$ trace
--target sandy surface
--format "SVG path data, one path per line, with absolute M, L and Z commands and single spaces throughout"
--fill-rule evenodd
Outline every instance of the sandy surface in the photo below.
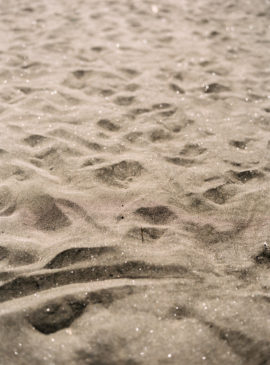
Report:
M 0 179 L 0 365 L 68 365 L 209 364 L 270 365 L 270 233 L 269 222 L 270 202 L 269 187 L 270 165 L 270 1 L 224 0 L 158 0 L 154 2 L 145 0 L 11 0 L 0 2 L 1 38 L 0 47 Z

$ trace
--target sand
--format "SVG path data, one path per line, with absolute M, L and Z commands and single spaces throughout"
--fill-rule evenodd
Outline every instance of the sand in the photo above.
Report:
M 207 364 L 270 365 L 270 233 L 269 222 L 270 200 L 269 190 L 270 170 L 270 1 L 189 0 L 54 0 L 9 0 L 0 4 L 1 33 L 0 54 L 0 179 L 0 365 L 166 365 Z

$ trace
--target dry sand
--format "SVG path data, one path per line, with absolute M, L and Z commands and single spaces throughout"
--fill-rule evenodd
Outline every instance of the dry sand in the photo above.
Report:
M 145 0 L 1 0 L 0 91 L 1 148 L 0 223 L 1 240 L 0 255 L 0 365 L 66 365 L 211 364 L 270 365 L 270 268 L 269 187 L 270 165 L 270 1 L 226 0 L 158 0 L 154 2 Z

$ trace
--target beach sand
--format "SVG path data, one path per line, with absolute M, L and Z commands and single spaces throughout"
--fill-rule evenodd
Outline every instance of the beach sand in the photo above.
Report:
M 270 365 L 270 231 L 269 224 L 270 190 L 270 1 L 198 0 L 77 0 L 8 0 L 0 4 L 0 123 L 0 365 L 167 365 L 205 364 Z

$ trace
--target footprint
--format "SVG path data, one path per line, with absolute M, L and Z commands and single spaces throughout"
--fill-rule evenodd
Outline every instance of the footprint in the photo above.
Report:
M 190 192 L 189 194 L 188 192 L 182 200 L 182 203 L 185 209 L 186 209 L 189 211 L 196 213 L 200 213 L 212 210 L 213 208 L 212 206 L 205 201 L 206 200 L 202 198 L 200 194 L 198 194 Z
M 166 36 L 158 38 L 158 40 L 159 42 L 167 44 L 173 41 L 174 39 L 174 37 L 170 36 Z
M 25 138 L 24 141 L 27 144 L 32 147 L 34 147 L 39 144 L 43 142 L 45 139 L 46 141 L 46 137 L 45 137 L 41 135 L 33 134 L 34 135 L 30 135 L 30 136 Z
M 100 92 L 101 95 L 105 97 L 108 97 L 113 95 L 114 93 L 115 95 L 115 91 L 111 89 L 101 89 Z
M 35 91 L 36 91 L 36 90 L 29 87 L 20 87 L 17 89 L 26 95 L 28 95 Z
M 32 70 L 34 69 L 35 70 L 46 67 L 48 65 L 40 62 L 30 62 L 32 63 L 28 63 L 21 66 L 23 70 L 24 69 L 32 69 Z
M 1 246 L 0 247 L 0 261 L 2 260 L 6 260 L 9 267 L 11 266 L 9 265 L 16 266 L 21 266 L 31 264 L 37 261 L 37 258 L 35 254 L 27 251 L 14 248 L 9 248 Z
M 176 109 L 170 109 L 172 110 L 168 110 L 162 111 L 158 113 L 159 115 L 160 116 L 166 118 L 167 118 L 175 114 L 176 113 Z
M 112 185 L 119 185 L 121 186 L 120 182 L 129 181 L 134 177 L 140 176 L 143 170 L 143 166 L 137 161 L 129 160 L 123 160 L 121 162 L 104 167 L 100 168 L 95 171 L 95 175 L 98 179 L 107 184 Z
M 92 75 L 92 71 L 88 70 L 76 70 L 71 73 L 76 77 L 74 78 L 81 79 L 87 76 L 91 76 Z
M 140 85 L 133 83 L 129 84 L 124 88 L 128 91 L 133 92 L 139 89 L 140 87 Z
M 211 31 L 208 36 L 208 38 L 211 38 L 209 39 L 214 38 L 220 34 L 218 31 Z
M 135 99 L 135 97 L 133 96 L 119 96 L 114 100 L 115 104 L 122 106 L 128 106 L 132 104 Z
M 167 157 L 166 160 L 167 161 L 174 164 L 178 166 L 189 167 L 193 166 L 196 161 L 192 159 L 188 159 L 176 157 Z
M 226 159 L 222 160 L 226 163 L 228 163 L 233 166 L 236 167 L 242 167 L 243 164 L 239 162 L 235 161 L 230 161 Z
M 106 119 L 103 119 L 99 120 L 97 124 L 98 124 L 98 126 L 106 130 L 114 132 L 114 131 L 118 131 L 120 128 L 119 126 L 111 122 L 110 120 Z
M 0 149 L 0 155 L 1 157 L 7 154 L 8 152 L 5 150 L 1 148 Z
M 82 165 L 82 167 L 92 166 L 100 163 L 103 163 L 105 160 L 101 158 L 93 157 L 94 158 L 90 158 L 85 161 Z
M 30 12 L 28 13 L 34 12 L 34 9 L 30 7 L 26 7 L 22 9 L 24 12 Z
M 162 224 L 160 225 L 166 224 L 170 222 L 174 219 L 176 218 L 176 214 L 169 209 L 168 207 L 160 205 L 161 206 L 147 207 L 143 207 L 139 208 L 134 212 L 135 214 L 140 216 L 146 221 L 152 224 Z
M 212 83 L 207 85 L 206 85 L 203 90 L 206 93 L 219 93 L 223 92 L 230 91 L 230 88 L 226 86 L 222 85 L 218 83 Z
M 147 108 L 136 108 L 134 109 L 133 109 L 129 112 L 134 116 L 140 115 L 142 114 L 149 113 L 151 110 Z
M 168 317 L 171 319 L 177 320 L 181 320 L 185 318 L 191 317 L 193 316 L 192 312 L 189 308 L 184 305 L 180 305 L 178 304 L 172 307 L 171 307 L 168 313 Z
M 135 290 L 140 290 L 129 285 L 124 285 L 126 286 L 115 287 L 93 291 L 85 294 L 83 300 L 70 295 L 59 299 L 52 300 L 41 306 L 28 315 L 28 320 L 33 327 L 40 332 L 46 335 L 50 334 L 71 326 L 74 321 L 81 316 L 89 304 L 95 305 L 99 304 L 107 308 L 115 301 L 133 294 Z
M 178 94 L 184 94 L 185 92 L 182 88 L 177 85 L 178 84 L 171 83 L 170 85 L 169 83 L 169 88 L 174 92 Z
M 239 149 L 243 149 L 243 150 L 247 148 L 247 143 L 249 140 L 250 139 L 243 141 L 236 140 L 232 140 L 228 143 L 232 146 Z
M 38 193 L 33 193 L 29 192 L 20 198 L 18 205 L 22 212 L 22 218 L 25 224 L 29 226 L 33 226 L 39 230 L 48 231 L 52 231 L 60 229 L 71 225 L 71 221 L 69 219 L 60 209 L 56 204 L 56 202 L 54 198 L 48 194 Z
M 204 197 L 212 201 L 217 204 L 219 204 L 221 205 L 226 203 L 231 197 L 235 195 L 234 191 L 228 187 L 227 187 L 224 185 L 220 185 L 216 187 L 209 189 L 204 193 L 203 194 Z
M 172 104 L 166 103 L 156 103 L 158 104 L 153 104 L 152 107 L 152 109 L 157 110 L 163 109 L 167 109 L 173 106 Z
M 137 70 L 129 68 L 121 68 L 120 71 L 121 71 L 128 76 L 132 78 L 139 75 L 139 72 Z
M 197 144 L 186 144 L 182 150 L 181 149 L 180 154 L 189 157 L 195 157 L 204 153 L 207 149 Z
M 258 170 L 246 170 L 244 171 L 238 172 L 234 171 L 230 171 L 231 176 L 235 179 L 241 182 L 241 183 L 245 183 L 253 179 L 257 178 L 261 178 L 265 175 L 263 173 Z
M 85 247 L 77 248 L 79 247 L 68 249 L 57 254 L 50 262 L 45 265 L 45 268 L 53 269 L 60 268 L 78 263 L 79 262 L 88 261 L 103 255 L 106 254 L 112 254 L 116 252 L 116 248 L 108 246 L 103 246 L 99 247 Z
M 173 77 L 178 80 L 181 81 L 183 81 L 183 76 L 181 72 L 176 72 Z
M 214 244 L 222 242 L 225 242 L 236 237 L 245 227 L 244 225 L 239 225 L 234 228 L 225 231 L 221 231 L 217 229 L 212 225 L 210 224 L 200 225 L 192 223 L 186 225 L 186 230 L 195 233 L 195 236 L 197 240 L 202 242 L 205 244 Z
M 270 249 L 266 244 L 263 249 L 259 254 L 254 257 L 255 262 L 258 264 L 262 264 L 270 266 Z
M 165 141 L 171 139 L 171 135 L 163 129 L 156 129 L 151 132 L 150 133 L 150 139 L 152 142 Z
M 128 236 L 142 242 L 147 241 L 157 240 L 162 237 L 166 230 L 167 229 L 162 229 L 154 227 L 134 227 L 128 231 L 127 236 Z
M 49 166 L 55 166 L 60 165 L 64 162 L 63 161 L 58 151 L 57 152 L 57 147 L 50 147 L 42 151 L 35 155 L 35 156 L 38 160 L 42 160 L 42 162 L 44 162 Z
M 91 50 L 95 51 L 93 52 L 98 52 L 99 53 L 105 50 L 107 48 L 100 46 L 94 46 L 96 47 L 91 47 Z
M 85 301 L 79 300 L 71 297 L 69 298 L 65 298 L 52 301 L 34 311 L 29 315 L 28 319 L 32 326 L 37 330 L 42 333 L 47 335 L 58 331 L 62 329 L 70 326 L 75 319 L 82 315 L 82 314 L 85 309 L 86 305 Z
M 126 136 L 125 134 L 125 140 L 126 138 L 129 142 L 133 143 L 137 141 L 137 139 L 138 139 L 144 134 L 141 132 L 132 132 L 128 133 Z

